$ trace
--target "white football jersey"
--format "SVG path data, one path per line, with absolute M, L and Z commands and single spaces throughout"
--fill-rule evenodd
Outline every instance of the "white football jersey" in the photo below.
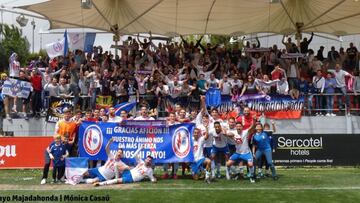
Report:
M 193 149 L 194 157 L 194 161 L 196 162 L 203 158 L 204 158 L 203 152 L 205 140 L 205 137 L 203 136 L 201 137 L 199 137 L 197 141 L 193 138 L 194 147 Z

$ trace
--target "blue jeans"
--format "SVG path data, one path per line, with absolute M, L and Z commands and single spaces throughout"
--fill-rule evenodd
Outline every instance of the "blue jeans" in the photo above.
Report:
M 313 100 L 312 102 L 314 95 L 311 94 L 308 96 L 307 107 L 309 114 L 311 114 L 311 110 L 313 109 Z
M 345 96 L 345 100 L 347 108 L 350 108 L 350 99 L 348 94 L 347 93 L 346 87 L 340 87 L 342 88 L 337 88 L 335 89 L 336 93 L 340 93 L 343 95 L 339 95 L 337 96 L 338 104 L 338 108 L 341 109 L 343 105 L 342 97 Z
M 323 106 L 323 102 L 324 96 L 322 95 L 317 95 L 315 96 L 316 104 L 316 109 L 320 109 L 320 110 L 317 110 L 317 112 L 321 112 L 321 110 L 322 109 L 324 109 Z
M 332 95 L 326 95 L 326 103 L 327 113 L 333 113 L 334 103 L 334 96 Z
M 270 167 L 274 167 L 274 165 L 272 161 L 272 153 L 271 149 L 269 150 L 257 150 L 255 153 L 256 160 L 258 164 L 261 164 L 261 160 L 260 159 L 262 155 L 264 155 L 266 159 L 267 163 Z

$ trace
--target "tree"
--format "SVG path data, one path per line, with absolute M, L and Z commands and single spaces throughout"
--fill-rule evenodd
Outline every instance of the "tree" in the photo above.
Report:
M 0 43 L 0 71 L 7 71 L 8 69 L 8 60 L 11 53 L 15 52 L 18 54 L 19 60 L 22 65 L 25 65 L 26 59 L 28 58 L 30 45 L 27 39 L 27 38 L 22 36 L 22 32 L 20 29 L 13 25 L 10 26 L 5 24 L 0 24 L 0 32 L 2 37 Z

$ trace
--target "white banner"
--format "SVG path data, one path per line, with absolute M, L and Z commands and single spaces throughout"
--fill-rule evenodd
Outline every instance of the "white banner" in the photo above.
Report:
M 10 78 L 5 81 L 4 82 L 2 89 L 2 94 L 5 95 L 11 96 L 11 97 L 28 98 L 31 91 L 33 91 L 33 88 L 30 82 L 23 81 L 15 79 Z
M 49 57 L 52 58 L 63 55 L 64 54 L 65 40 L 65 39 L 62 40 L 57 42 L 51 43 L 46 45 L 46 50 Z
M 69 45 L 72 50 L 77 50 L 75 49 L 84 50 L 85 40 L 85 34 L 83 33 L 68 33 L 69 37 Z

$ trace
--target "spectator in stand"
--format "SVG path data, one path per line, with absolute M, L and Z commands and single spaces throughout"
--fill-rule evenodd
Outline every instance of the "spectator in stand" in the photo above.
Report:
M 350 104 L 350 100 L 346 87 L 345 76 L 353 77 L 351 74 L 346 71 L 342 70 L 342 69 L 339 63 L 337 63 L 335 67 L 335 70 L 327 70 L 330 72 L 334 74 L 336 81 L 336 86 L 335 91 L 336 93 L 340 93 L 343 95 L 339 95 L 337 98 L 339 111 L 342 108 L 344 108 L 349 115 L 350 111 L 349 113 Z M 346 108 L 344 107 L 343 106 L 342 96 L 345 96 Z
M 356 47 L 355 47 L 353 43 L 350 43 L 349 47 L 346 51 L 347 57 L 345 63 L 345 69 L 350 72 L 351 72 L 358 69 L 358 51 Z
M 248 79 L 246 83 L 245 83 L 241 93 L 240 97 L 244 95 L 245 94 L 254 94 L 258 93 L 259 88 L 258 87 L 255 81 L 253 76 L 249 75 L 248 74 Z
M 295 58 L 294 58 L 290 60 L 290 64 L 286 67 L 288 67 L 287 71 L 288 81 L 290 89 L 298 89 L 298 81 L 300 77 L 300 72 L 298 63 L 297 63 Z
M 308 41 L 307 38 L 304 38 L 302 42 L 300 44 L 300 49 L 301 53 L 306 54 L 308 53 L 308 47 L 312 40 L 314 35 L 314 34 L 312 31 L 310 39 Z
M 306 78 L 302 76 L 300 78 L 299 85 L 299 89 L 300 95 L 305 95 L 309 92 L 309 88 L 308 81 L 304 79 Z
M 316 108 L 317 110 L 316 115 L 319 116 L 324 115 L 322 114 L 323 104 L 323 99 L 324 99 L 322 94 L 324 93 L 325 82 L 325 78 L 322 76 L 322 72 L 323 71 L 319 70 L 317 71 L 317 75 L 313 77 L 312 83 L 315 88 L 317 96 L 316 94 L 315 96 L 316 104 Z
M 213 88 L 219 88 L 219 81 L 216 77 L 215 79 L 215 74 L 212 73 L 210 76 L 210 79 L 206 81 L 208 82 L 205 83 L 205 87 L 206 89 Z
M 359 112 L 360 106 L 360 80 L 359 71 L 356 71 L 354 74 L 355 78 L 354 79 L 353 85 L 354 99 L 354 107 L 358 113 L 356 114 L 359 115 L 360 115 L 360 110 Z
M 284 95 L 288 95 L 289 93 L 289 85 L 286 79 L 287 78 L 283 76 L 277 84 L 276 88 L 277 90 L 276 89 L 277 94 Z
M 296 46 L 292 41 L 292 40 L 291 38 L 286 36 L 287 35 L 284 35 L 282 41 L 282 42 L 285 46 L 286 47 L 286 51 L 289 53 L 295 53 L 293 49 L 294 44 Z M 287 37 L 287 42 L 285 42 L 285 38 Z
M 31 75 L 30 80 L 32 84 L 33 90 L 31 97 L 32 95 L 32 107 L 33 113 L 35 117 L 40 117 L 41 110 L 42 104 L 41 100 L 42 86 L 42 78 L 39 70 L 35 68 L 32 72 Z
M 334 69 L 336 64 L 336 61 L 337 63 L 340 59 L 340 56 L 338 51 L 336 51 L 334 46 L 332 46 L 330 51 L 328 52 L 327 59 L 329 63 L 329 69 Z
M 52 97 L 59 97 L 60 95 L 60 91 L 59 86 L 57 82 L 57 78 L 55 77 L 53 77 L 51 81 L 51 83 L 50 83 L 45 86 L 49 96 Z
M 134 120 L 155 120 L 154 118 L 149 116 L 149 111 L 147 106 L 141 106 L 140 112 L 140 116 L 135 117 Z
M 33 93 L 29 93 L 31 94 L 26 98 L 22 98 L 22 112 L 21 116 L 27 120 L 28 119 L 27 112 L 27 108 L 30 101 L 31 95 Z M 21 70 L 19 72 L 19 76 L 18 80 L 27 82 L 31 82 L 30 81 L 31 78 L 27 75 L 25 71 Z
M 75 58 L 71 58 L 70 67 L 70 72 L 69 70 L 70 76 L 70 80 L 69 89 L 73 97 L 73 104 L 75 108 L 74 110 L 76 110 L 77 104 L 78 106 L 80 92 L 79 85 L 79 75 L 80 59 L 80 55 L 76 55 Z M 76 53 L 81 54 L 81 50 Z M 79 60 L 76 63 L 75 59 Z
M 110 107 L 109 110 L 108 118 L 108 122 L 114 123 L 118 123 L 122 122 L 122 121 L 121 117 L 115 115 L 115 109 L 114 107 Z
M 232 84 L 230 80 L 229 82 L 228 75 L 225 74 L 223 77 L 222 81 L 221 79 L 220 81 L 219 88 L 220 86 L 222 100 L 225 101 L 230 99 L 231 98 L 231 94 Z
M 320 49 L 318 51 L 316 56 L 318 60 L 323 61 L 324 61 L 323 50 L 324 52 L 324 46 L 320 46 Z
M 64 98 L 68 98 L 72 96 L 72 95 L 70 91 L 70 85 L 68 84 L 67 83 L 65 78 L 60 78 L 59 94 L 60 97 Z
M 334 99 L 334 95 L 331 95 L 335 93 L 336 83 L 335 77 L 334 79 L 329 71 L 327 74 L 327 77 L 325 81 L 324 91 L 327 95 L 325 96 L 326 100 L 326 106 L 327 104 L 326 111 L 327 111 L 326 116 L 335 116 L 337 115 L 333 113 Z

